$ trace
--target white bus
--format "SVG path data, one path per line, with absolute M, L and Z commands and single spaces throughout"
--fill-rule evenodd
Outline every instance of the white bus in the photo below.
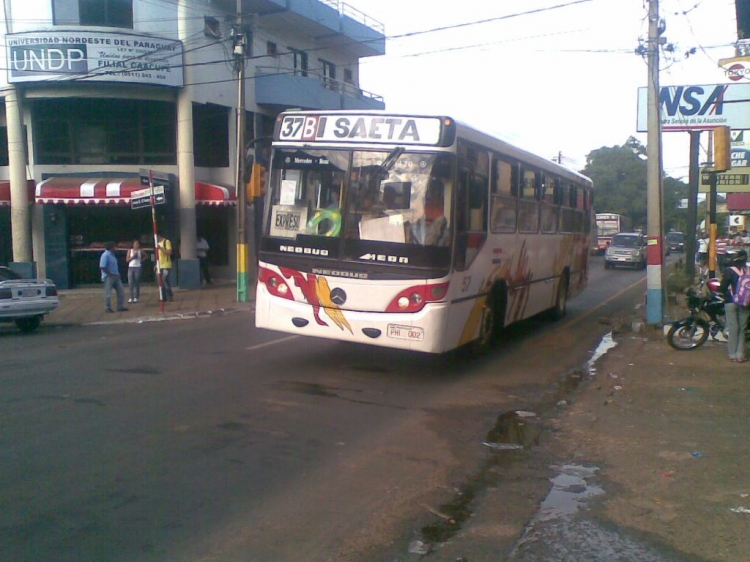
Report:
M 599 255 L 603 255 L 611 243 L 614 235 L 621 232 L 632 232 L 632 223 L 631 219 L 623 215 L 612 213 L 595 213 L 596 235 L 593 240 L 592 250 L 592 254 Z
M 471 342 L 486 347 L 495 342 L 502 327 L 548 310 L 555 318 L 565 315 L 567 300 L 586 288 L 592 229 L 592 183 L 587 177 L 446 117 L 347 111 L 297 111 L 281 113 L 276 122 L 260 249 L 256 304 L 256 326 L 289 333 L 439 354 Z

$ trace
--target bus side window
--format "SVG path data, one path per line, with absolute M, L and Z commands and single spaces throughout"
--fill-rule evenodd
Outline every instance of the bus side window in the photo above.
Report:
M 541 232 L 546 233 L 556 233 L 558 229 L 559 213 L 559 207 L 556 203 L 556 188 L 558 181 L 555 177 L 549 176 L 545 176 L 541 196 Z
M 539 229 L 539 210 L 538 195 L 541 189 L 541 172 L 529 168 L 523 167 L 521 176 L 522 180 L 521 200 L 519 200 L 518 223 L 520 232 L 529 233 L 536 233 Z
M 518 171 L 518 166 L 499 159 L 494 154 L 492 158 L 491 191 L 490 228 L 491 232 L 515 232 L 517 223 L 517 215 Z

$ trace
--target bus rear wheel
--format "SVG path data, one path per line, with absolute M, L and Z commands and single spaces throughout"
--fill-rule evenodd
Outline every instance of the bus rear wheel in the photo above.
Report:
M 568 277 L 564 273 L 559 280 L 555 304 L 551 311 L 551 316 L 553 320 L 560 320 L 566 315 L 567 309 L 568 292 L 569 284 Z

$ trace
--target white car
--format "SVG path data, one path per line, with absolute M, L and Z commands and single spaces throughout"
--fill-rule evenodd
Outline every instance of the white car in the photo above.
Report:
M 613 268 L 620 265 L 642 269 L 647 268 L 647 242 L 646 237 L 641 233 L 634 232 L 630 233 L 618 233 L 613 236 L 612 242 L 606 251 L 604 265 L 606 269 Z
M 0 322 L 14 322 L 21 331 L 30 332 L 37 328 L 45 315 L 56 309 L 59 305 L 59 300 L 54 282 L 48 279 L 24 279 L 7 267 L 0 266 Z

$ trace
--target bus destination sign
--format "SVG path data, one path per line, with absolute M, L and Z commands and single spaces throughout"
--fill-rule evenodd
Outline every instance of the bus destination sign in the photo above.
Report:
M 441 118 L 435 118 L 394 115 L 349 114 L 345 115 L 306 114 L 289 114 L 284 116 L 277 134 L 280 141 L 315 142 L 383 143 L 405 145 L 417 144 L 426 145 L 437 145 L 441 137 Z

